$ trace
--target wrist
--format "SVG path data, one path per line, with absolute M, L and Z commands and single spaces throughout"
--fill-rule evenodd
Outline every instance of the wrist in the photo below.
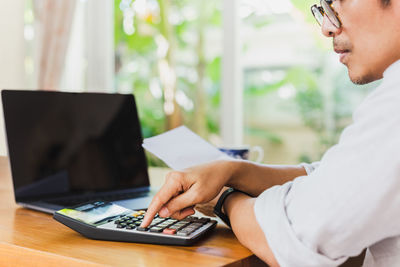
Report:
M 233 160 L 231 161 L 227 161 L 227 170 L 229 171 L 230 175 L 229 174 L 228 179 L 225 184 L 225 185 L 233 188 L 240 188 L 238 187 L 241 175 L 242 169 L 244 168 L 245 162 L 241 160 Z
M 232 193 L 228 196 L 226 198 L 221 208 L 221 211 L 229 217 L 228 214 L 228 210 L 230 206 L 229 204 L 232 203 L 229 200 L 236 195 L 240 194 L 244 194 L 242 192 L 236 191 Z
M 238 160 L 231 163 L 231 168 L 232 174 L 231 174 L 229 179 L 226 183 L 226 186 L 243 190 L 246 188 L 246 183 L 248 183 L 247 179 L 246 178 L 246 174 L 249 173 L 254 165 L 253 163 L 246 161 Z

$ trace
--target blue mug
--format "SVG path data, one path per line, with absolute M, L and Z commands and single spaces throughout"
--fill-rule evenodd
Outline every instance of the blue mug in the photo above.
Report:
M 219 150 L 224 153 L 231 157 L 236 159 L 247 160 L 251 160 L 256 162 L 260 162 L 262 161 L 264 157 L 264 153 L 263 149 L 259 146 L 239 146 L 237 147 L 220 147 Z M 257 156 L 253 160 L 253 154 L 257 152 Z

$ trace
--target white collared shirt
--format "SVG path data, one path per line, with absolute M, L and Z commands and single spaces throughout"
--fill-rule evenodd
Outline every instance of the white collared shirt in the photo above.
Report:
M 353 123 L 344 130 L 338 143 L 326 152 L 318 166 L 314 165 L 306 168 L 310 173 L 284 185 L 272 187 L 264 192 L 258 197 L 254 208 L 257 220 L 263 231 L 270 247 L 281 266 L 338 266 L 350 257 L 359 255 L 363 249 L 369 247 L 363 266 L 400 266 L 400 60 L 393 64 L 385 71 L 382 83 L 364 101 L 353 114 Z

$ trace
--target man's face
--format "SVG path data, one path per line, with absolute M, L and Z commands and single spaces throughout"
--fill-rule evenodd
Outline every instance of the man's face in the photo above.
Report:
M 340 56 L 340 61 L 347 66 L 350 78 L 354 83 L 361 84 L 368 83 L 381 78 L 385 69 L 400 58 L 400 0 L 391 0 L 391 3 L 385 7 L 380 0 L 335 0 L 332 5 L 342 23 L 342 27 L 339 29 L 335 28 L 325 15 L 322 27 L 322 33 L 328 37 L 333 37 L 334 49 Z

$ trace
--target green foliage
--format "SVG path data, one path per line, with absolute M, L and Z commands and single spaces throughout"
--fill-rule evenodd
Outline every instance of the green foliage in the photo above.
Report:
M 219 83 L 221 79 L 221 57 L 219 56 L 220 57 L 216 57 L 208 64 L 207 68 L 207 72 L 208 76 L 211 80 L 211 81 L 215 83 Z
M 247 135 L 255 137 L 261 137 L 261 138 L 269 140 L 269 142 L 270 142 L 275 145 L 281 145 L 283 142 L 282 138 L 278 135 L 274 133 L 264 129 L 262 129 L 251 127 L 247 127 L 245 131 Z
M 323 106 L 323 96 L 317 81 L 318 78 L 315 73 L 303 67 L 293 67 L 287 71 L 287 74 L 283 81 L 285 84 L 289 84 L 293 85 L 296 90 L 296 94 L 295 99 L 298 105 L 299 110 L 302 118 L 306 126 L 310 127 L 318 133 L 321 133 L 324 127 Z
M 315 19 L 312 14 L 310 10 L 310 7 L 314 4 L 318 4 L 319 6 L 319 1 L 311 0 L 291 0 L 292 4 L 301 12 L 304 14 L 306 22 L 316 24 Z
M 144 17 L 137 14 L 134 15 L 132 25 L 134 30 L 130 36 L 124 30 L 124 14 L 120 7 L 127 8 L 127 2 L 122 0 L 114 0 L 115 10 L 115 44 L 117 56 L 117 87 L 130 87 L 136 97 L 144 138 L 153 136 L 166 131 L 166 116 L 164 112 L 164 96 L 156 95 L 150 89 L 150 81 L 160 81 L 159 72 L 159 40 L 164 38 L 170 47 L 176 45 L 175 51 L 168 60 L 176 64 L 177 84 L 177 90 L 182 92 L 194 102 L 198 90 L 204 90 L 206 98 L 206 121 L 204 127 L 207 133 L 219 133 L 218 111 L 220 100 L 220 94 L 219 90 L 221 59 L 219 55 L 212 58 L 207 58 L 204 44 L 199 44 L 197 39 L 200 34 L 205 35 L 208 30 L 214 28 L 220 28 L 222 23 L 220 6 L 220 1 L 172 0 L 159 0 L 147 1 L 157 7 Z M 184 123 L 191 127 L 194 122 L 193 118 L 197 110 L 195 105 L 195 109 L 187 109 L 180 107 L 183 115 Z M 204 68 L 205 77 L 202 83 L 203 87 L 199 88 L 199 83 L 187 74 L 194 71 L 198 72 L 198 68 Z M 154 158 L 149 155 L 149 165 L 155 165 L 161 164 Z M 189 16 L 185 13 L 188 9 L 197 13 L 193 16 Z M 173 23 L 170 22 L 171 17 L 180 18 Z M 184 59 L 188 54 L 192 54 L 194 58 Z M 131 0 L 128 7 L 135 3 L 135 0 Z
M 287 86 L 295 89 L 295 95 L 293 99 L 297 105 L 300 117 L 302 118 L 304 124 L 312 129 L 317 133 L 322 136 L 324 127 L 324 119 L 323 114 L 324 110 L 323 101 L 323 96 L 318 85 L 318 75 L 313 71 L 301 66 L 297 66 L 280 70 L 278 71 L 280 72 L 284 71 L 282 78 L 269 83 L 260 83 L 248 81 L 245 92 L 245 96 L 252 98 L 261 97 L 275 92 L 282 88 Z M 261 136 L 273 144 L 282 144 L 283 142 L 282 138 L 271 132 L 265 132 L 265 129 L 256 129 L 251 127 L 247 130 L 247 134 L 254 137 Z M 271 74 L 279 70 L 270 70 Z
M 313 162 L 313 158 L 312 160 L 309 155 L 305 154 L 301 154 L 299 157 L 298 161 L 302 163 L 311 163 Z
M 260 96 L 268 94 L 277 90 L 286 84 L 287 82 L 286 80 L 282 80 L 278 82 L 277 83 L 260 85 L 251 85 L 245 89 L 245 95 L 256 96 Z

